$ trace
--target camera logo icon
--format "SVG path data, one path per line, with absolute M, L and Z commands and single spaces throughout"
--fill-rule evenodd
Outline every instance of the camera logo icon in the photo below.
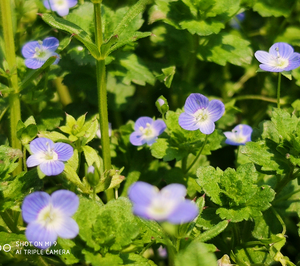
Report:
M 2 247 L 0 244 L 0 251 L 3 250 L 5 252 L 9 252 L 11 250 L 11 246 L 8 244 L 4 244 Z

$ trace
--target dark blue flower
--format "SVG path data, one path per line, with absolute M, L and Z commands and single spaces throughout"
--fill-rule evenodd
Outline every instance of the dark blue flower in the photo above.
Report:
M 138 181 L 132 185 L 129 189 L 128 194 L 129 198 L 133 203 L 133 213 L 143 218 L 152 220 L 161 221 L 168 221 L 174 224 L 178 224 L 190 222 L 196 218 L 199 212 L 198 208 L 194 202 L 185 199 L 186 193 L 186 189 L 183 185 L 179 184 L 171 184 L 165 187 L 160 191 L 156 187 L 144 182 Z
M 215 127 L 214 122 L 221 118 L 225 111 L 225 107 L 223 103 L 219 100 L 215 100 L 209 101 L 208 98 L 201 94 L 197 93 L 192 93 L 187 99 L 184 106 L 184 111 L 179 117 L 179 125 L 183 128 L 191 131 L 199 129 L 202 133 L 206 134 L 210 134 L 214 131 Z
M 264 51 L 258 51 L 254 54 L 257 60 L 261 63 L 259 66 L 262 70 L 270 72 L 276 72 L 289 71 L 294 69 L 300 66 L 300 55 L 299 53 L 295 53 L 293 47 L 290 45 L 286 43 L 282 42 L 279 42 L 272 45 L 269 50 L 269 53 Z
M 224 132 L 224 134 L 227 138 L 225 141 L 226 144 L 238 146 L 241 145 L 245 145 L 245 143 L 251 141 L 251 135 L 253 130 L 250 126 L 243 124 L 238 124 L 232 131 Z
M 25 197 L 22 207 L 22 215 L 24 220 L 28 225 L 26 231 L 26 238 L 35 246 L 42 249 L 46 249 L 53 245 L 57 238 L 58 237 L 69 239 L 76 237 L 79 232 L 79 228 L 76 222 L 71 217 L 76 211 L 79 205 L 79 198 L 75 193 L 65 190 L 59 190 L 54 192 L 51 196 L 44 192 L 35 192 Z
M 135 131 L 130 135 L 130 140 L 131 144 L 136 146 L 140 146 L 144 144 L 148 144 L 150 146 L 154 143 L 159 135 L 163 133 L 166 128 L 166 124 L 161 120 L 153 120 L 152 118 L 148 117 L 140 117 L 135 123 L 135 128 L 134 126 Z
M 30 149 L 33 154 L 27 158 L 27 166 L 30 167 L 39 166 L 41 171 L 46 175 L 49 176 L 57 175 L 63 172 L 64 168 L 64 164 L 63 162 L 68 160 L 72 157 L 73 153 L 73 149 L 71 145 L 64 143 L 56 143 L 54 144 L 52 140 L 45 138 L 38 138 L 31 141 L 30 145 Z
M 59 56 L 58 54 L 54 52 L 58 47 L 59 45 L 59 41 L 54 37 L 49 37 L 45 39 L 44 38 L 43 42 L 39 41 L 35 41 L 29 42 L 23 46 L 22 51 L 22 55 L 24 56 L 25 60 L 25 65 L 29 68 L 33 69 L 37 69 L 41 67 L 47 60 L 48 59 L 53 56 L 57 57 L 57 58 L 53 64 L 57 64 L 59 61 Z

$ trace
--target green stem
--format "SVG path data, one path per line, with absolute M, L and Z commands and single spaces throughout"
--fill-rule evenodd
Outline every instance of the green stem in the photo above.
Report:
M 294 165 L 293 167 L 292 165 L 291 170 L 289 173 L 285 175 L 283 179 L 277 183 L 275 189 L 274 189 L 276 193 L 276 195 L 280 195 L 279 194 L 282 190 L 293 178 Z
M 197 161 L 199 158 L 207 142 L 208 138 L 209 135 L 206 135 L 205 140 L 199 152 L 192 163 L 191 164 L 187 169 L 185 172 L 187 174 L 193 166 Z
M 23 159 L 24 171 L 27 171 L 26 158 L 26 149 L 24 145 L 23 150 Z
M 73 102 L 72 101 L 72 100 L 68 87 L 66 86 L 62 83 L 63 79 L 64 78 L 59 77 L 55 79 L 54 78 L 53 83 L 56 88 L 58 94 L 60 98 L 62 105 L 65 106 Z
M 277 108 L 280 109 L 280 93 L 281 79 L 281 74 L 279 71 L 278 75 L 278 79 L 277 94 Z
M 97 187 L 93 186 L 93 201 L 97 200 L 96 199 L 96 188 Z
M 274 207 L 271 207 L 271 209 L 274 214 L 280 223 L 283 229 L 282 234 L 283 235 L 285 235 L 286 231 L 286 226 L 282 218 L 275 209 Z
M 8 79 L 9 87 L 13 89 L 13 92 L 9 95 L 10 113 L 10 136 L 11 146 L 16 149 L 22 150 L 22 146 L 16 135 L 17 129 L 17 123 L 21 118 L 20 99 L 18 93 L 18 79 L 16 65 L 16 61 L 14 39 L 14 35 L 13 31 L 12 18 L 11 1 L 0 0 L 0 7 L 2 20 L 5 54 L 6 58 L 10 72 L 12 72 L 10 78 Z M 14 172 L 15 174 L 19 174 L 22 170 L 22 161 L 20 158 L 18 166 Z
M 277 100 L 273 98 L 266 97 L 258 95 L 245 95 L 241 96 L 238 96 L 234 98 L 231 98 L 236 101 L 243 100 L 259 100 L 268 102 L 277 103 Z
M 96 61 L 96 71 L 97 83 L 98 101 L 99 115 L 101 135 L 102 156 L 103 160 L 103 168 L 104 166 L 103 172 L 110 171 L 111 167 L 110 145 L 109 132 L 108 115 L 107 98 L 106 81 L 106 77 L 105 58 L 102 58 L 101 51 L 101 46 L 103 42 L 102 26 L 101 15 L 101 3 L 94 3 L 94 16 L 95 30 L 96 44 L 98 48 L 100 55 L 100 59 Z M 107 201 L 114 199 L 114 193 L 112 189 L 106 190 Z

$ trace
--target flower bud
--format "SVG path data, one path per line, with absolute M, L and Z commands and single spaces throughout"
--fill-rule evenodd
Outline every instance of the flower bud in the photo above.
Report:
M 87 169 L 86 178 L 89 184 L 93 187 L 97 186 L 97 185 L 99 182 L 100 178 L 100 174 L 97 168 L 95 168 L 95 162 L 94 164 L 88 167 Z
M 156 106 L 159 112 L 163 115 L 169 110 L 169 106 L 167 101 L 165 97 L 164 96 L 160 96 L 155 103 Z

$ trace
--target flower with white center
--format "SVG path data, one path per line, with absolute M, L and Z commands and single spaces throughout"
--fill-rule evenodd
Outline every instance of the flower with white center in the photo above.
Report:
M 300 54 L 295 52 L 292 46 L 286 43 L 282 42 L 279 42 L 272 45 L 269 50 L 269 53 L 265 51 L 258 51 L 254 54 L 257 60 L 261 63 L 259 66 L 262 70 L 270 72 L 276 72 L 289 71 L 294 69 L 300 66 Z
M 221 118 L 225 111 L 225 107 L 223 103 L 219 100 L 215 100 L 209 101 L 208 98 L 201 94 L 197 93 L 192 93 L 186 100 L 184 107 L 184 111 L 186 111 L 179 116 L 179 125 L 184 129 L 192 131 L 198 129 L 204 134 L 210 134 L 214 132 L 215 126 L 214 122 Z
M 128 195 L 129 199 L 133 202 L 133 213 L 136 215 L 146 219 L 160 221 L 167 221 L 171 223 L 176 224 L 186 223 L 191 221 L 195 219 L 199 213 L 197 205 L 192 201 L 185 199 L 186 193 L 186 189 L 183 185 L 179 184 L 171 184 L 165 187 L 160 191 L 156 187 L 144 182 L 139 181 L 130 186 L 128 191 Z
M 77 4 L 78 1 L 76 0 L 44 0 L 44 6 L 48 9 L 56 12 L 61 16 L 65 16 L 69 14 L 69 9 Z
M 140 146 L 144 144 L 148 144 L 150 146 L 155 142 L 159 135 L 163 133 L 166 128 L 166 125 L 163 120 L 154 120 L 149 117 L 140 117 L 135 123 L 134 127 L 135 131 L 130 135 L 130 140 L 131 144 L 136 146 Z
M 56 59 L 53 64 L 57 64 L 58 63 L 60 58 L 58 54 L 54 52 L 58 47 L 59 45 L 59 40 L 54 37 L 49 37 L 41 41 L 35 41 L 29 42 L 24 45 L 22 49 L 22 55 L 24 56 L 25 60 L 25 65 L 29 68 L 33 69 L 37 69 L 41 67 L 50 57 L 54 56 L 57 58 Z
M 73 153 L 73 149 L 71 145 L 64 143 L 55 143 L 51 140 L 46 138 L 38 138 L 31 141 L 30 146 L 30 150 L 33 154 L 27 158 L 27 167 L 39 166 L 41 171 L 47 176 L 57 175 L 63 172 L 64 168 L 64 161 L 68 161 L 72 157 Z
M 241 145 L 245 145 L 245 143 L 251 141 L 251 135 L 253 130 L 250 126 L 243 124 L 238 124 L 232 131 L 224 132 L 224 134 L 227 138 L 225 141 L 226 144 L 237 146 Z
M 22 212 L 23 220 L 28 224 L 25 235 L 28 240 L 35 246 L 42 249 L 46 249 L 53 245 L 57 239 L 57 237 L 68 239 L 75 238 L 79 232 L 79 228 L 76 222 L 71 217 L 76 211 L 79 205 L 79 197 L 74 193 L 67 190 L 59 190 L 54 192 L 51 196 L 45 192 L 35 192 L 25 197 L 22 206 Z

